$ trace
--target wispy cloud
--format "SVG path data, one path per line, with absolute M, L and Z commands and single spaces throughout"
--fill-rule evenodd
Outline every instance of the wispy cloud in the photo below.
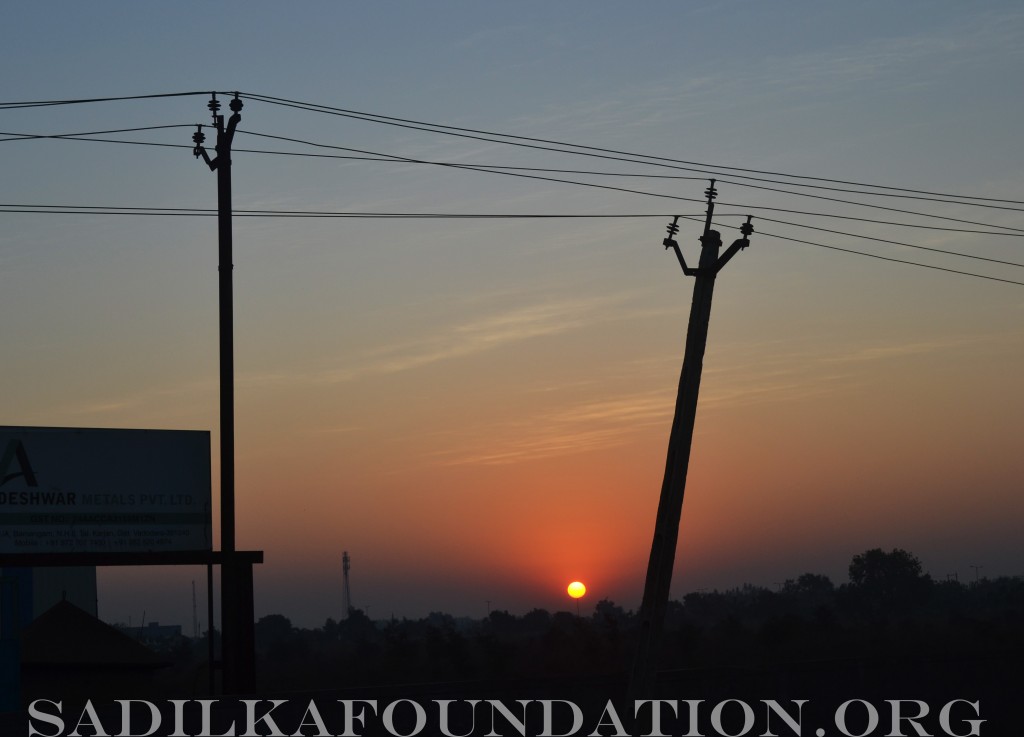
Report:
M 476 440 L 459 440 L 457 449 L 447 450 L 435 455 L 435 460 L 442 465 L 500 465 L 609 448 L 625 443 L 639 431 L 651 425 L 666 425 L 673 412 L 672 397 L 661 391 L 647 391 L 601 400 L 583 402 L 542 412 L 494 427 L 474 430 L 474 438 L 487 438 L 486 444 Z
M 433 460 L 442 465 L 503 465 L 610 448 L 624 444 L 651 425 L 667 429 L 674 412 L 674 386 L 670 389 L 647 390 L 564 404 L 491 426 L 445 434 L 444 443 L 448 449 L 434 454 Z M 700 406 L 712 409 L 773 402 L 787 402 L 820 397 L 851 389 L 861 381 L 859 364 L 888 361 L 961 348 L 971 344 L 1006 339 L 994 336 L 963 336 L 906 343 L 879 343 L 840 350 L 831 344 L 815 345 L 778 341 L 727 347 L 723 352 L 730 357 L 724 367 L 706 371 Z M 569 389 L 597 393 L 600 385 L 588 382 L 572 387 L 550 387 L 553 404 Z M 679 369 L 659 359 L 655 362 L 661 372 Z M 650 365 L 633 367 L 641 371 L 649 386 Z
M 837 355 L 822 357 L 820 362 L 829 364 L 848 363 L 857 363 L 882 360 L 924 354 L 976 344 L 992 340 L 991 336 L 960 336 L 942 339 L 870 346 L 863 346 L 847 352 Z
M 152 412 L 154 407 L 170 405 L 176 409 L 193 408 L 201 401 L 205 401 L 211 393 L 216 391 L 217 385 L 215 381 L 211 380 L 193 380 L 160 387 L 149 387 L 124 394 L 115 398 L 106 398 L 64 405 L 55 410 L 55 414 L 80 417 L 94 415 L 117 415 L 121 413 L 129 413 Z
M 389 374 L 411 370 L 439 362 L 465 357 L 514 343 L 562 333 L 583 327 L 601 318 L 613 307 L 622 305 L 627 295 L 615 295 L 597 298 L 553 300 L 510 308 L 443 328 L 423 338 L 380 347 L 367 351 L 353 365 L 324 373 L 323 379 L 330 382 L 350 381 L 371 374 Z
M 317 435 L 327 435 L 350 434 L 358 431 L 362 429 L 359 425 L 340 425 L 338 426 L 314 427 L 308 429 L 309 433 Z
M 950 75 L 969 71 L 983 74 L 995 65 L 1003 67 L 1024 57 L 1024 46 L 1018 41 L 1024 12 L 1004 9 L 971 13 L 967 24 L 961 14 L 953 24 L 922 26 L 909 33 L 874 34 L 858 42 L 809 50 L 789 49 L 776 55 L 753 59 L 741 51 L 708 65 L 675 71 L 628 88 L 602 91 L 602 97 L 552 105 L 547 109 L 510 119 L 509 128 L 516 131 L 562 131 L 571 131 L 574 138 L 628 147 L 640 131 L 656 132 L 662 127 L 703 119 L 712 111 L 717 117 L 736 109 L 749 110 L 762 104 L 769 111 L 784 101 L 788 106 L 812 106 L 824 96 L 847 95 L 852 88 L 869 88 L 874 93 L 927 86 L 936 87 L 949 84 Z
M 705 406 L 718 407 L 769 402 L 789 401 L 822 396 L 849 389 L 860 381 L 866 364 L 919 356 L 966 348 L 973 345 L 988 344 L 998 345 L 1005 342 L 1007 336 L 993 335 L 962 335 L 911 342 L 883 342 L 839 348 L 829 343 L 816 347 L 810 345 L 762 344 L 755 346 L 725 348 L 723 352 L 728 358 L 718 360 L 719 367 L 704 372 L 707 379 L 702 388 L 701 403 Z
M 1007 14 L 977 13 L 972 23 L 933 28 L 903 35 L 880 36 L 857 44 L 769 60 L 758 68 L 748 80 L 771 94 L 781 89 L 802 95 L 817 90 L 837 90 L 845 86 L 869 82 L 876 90 L 880 85 L 892 89 L 925 84 L 946 84 L 948 74 L 957 68 L 977 67 L 984 68 L 996 59 L 1004 63 L 1007 55 L 1020 56 L 1024 51 L 1015 37 L 1023 14 L 1016 12 Z M 907 73 L 910 69 L 927 70 L 927 74 Z

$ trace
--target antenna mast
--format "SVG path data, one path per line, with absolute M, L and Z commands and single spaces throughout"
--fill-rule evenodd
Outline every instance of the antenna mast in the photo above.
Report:
M 193 626 L 193 638 L 198 640 L 200 635 L 199 628 L 199 623 L 197 611 L 196 589 L 195 580 L 192 580 L 192 592 Z
M 344 550 L 342 559 L 343 567 L 343 619 L 348 619 L 350 615 L 352 608 L 350 589 L 350 557 L 348 552 Z

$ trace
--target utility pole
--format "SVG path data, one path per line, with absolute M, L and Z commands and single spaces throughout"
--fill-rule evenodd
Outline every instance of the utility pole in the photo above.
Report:
M 208 105 L 213 117 L 217 137 L 215 150 L 217 155 L 212 160 L 203 145 L 205 138 L 201 125 L 193 136 L 195 157 L 202 157 L 211 170 L 217 172 L 218 210 L 220 382 L 221 540 L 221 550 L 231 554 L 235 549 L 234 504 L 234 395 L 233 370 L 233 307 L 232 248 L 231 145 L 243 104 L 236 94 L 229 106 L 233 113 L 225 129 L 224 116 L 219 114 L 220 103 L 214 94 Z
M 211 170 L 217 173 L 218 206 L 220 389 L 221 547 L 223 557 L 221 577 L 223 688 L 225 694 L 253 690 L 253 624 L 246 613 L 252 598 L 251 571 L 246 575 L 236 560 L 235 531 L 234 410 L 232 238 L 231 145 L 243 105 L 236 92 L 229 105 L 232 115 L 226 125 L 215 94 L 208 104 L 216 134 L 215 158 L 211 158 L 203 146 L 205 139 L 201 125 L 193 136 L 195 157 L 201 157 Z
M 694 289 L 676 405 L 668 446 L 666 465 L 640 612 L 639 641 L 630 683 L 630 699 L 652 698 L 658 648 L 668 602 L 691 446 L 714 287 L 717 274 L 736 253 L 749 245 L 748 237 L 753 231 L 750 216 L 740 229 L 743 237 L 735 241 L 720 257 L 721 240 L 719 232 L 710 229 L 716 192 L 713 178 L 706 192 L 707 210 L 703 234 L 700 238 L 702 247 L 698 267 L 688 267 L 680 247 L 673 237 L 679 230 L 678 215 L 668 227 L 669 236 L 662 242 L 665 247 L 673 249 L 685 275 L 695 277 Z

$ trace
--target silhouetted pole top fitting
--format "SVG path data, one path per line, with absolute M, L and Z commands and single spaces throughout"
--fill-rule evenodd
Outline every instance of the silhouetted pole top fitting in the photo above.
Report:
M 663 241 L 663 245 L 674 250 L 685 275 L 695 277 L 704 274 L 714 276 L 739 251 L 749 246 L 748 236 L 754 231 L 751 222 L 752 216 L 747 215 L 747 222 L 740 227 L 743 238 L 737 239 L 721 257 L 712 263 L 705 263 L 704 250 L 697 268 L 692 268 L 687 265 L 678 243 L 673 237 L 679 232 L 678 220 L 680 216 L 675 216 L 672 222 L 667 226 L 668 236 Z M 717 196 L 717 191 L 714 186 L 716 180 L 711 178 L 709 186 L 704 193 L 707 199 L 707 208 L 703 234 L 699 239 L 703 247 L 716 246 L 715 254 L 721 245 L 720 232 L 710 229 L 714 210 L 714 201 Z
M 216 158 L 211 159 L 204 147 L 205 135 L 202 130 L 202 125 L 197 125 L 197 129 L 192 138 L 195 144 L 193 153 L 196 158 L 202 157 L 211 170 L 216 170 L 221 156 L 229 156 L 230 145 L 237 126 L 241 119 L 240 112 L 243 107 L 243 103 L 237 91 L 229 104 L 232 114 L 228 121 L 226 131 L 224 125 L 224 116 L 219 114 L 221 104 L 216 98 L 216 94 L 211 92 L 211 99 L 207 105 L 213 118 L 214 126 L 217 131 Z

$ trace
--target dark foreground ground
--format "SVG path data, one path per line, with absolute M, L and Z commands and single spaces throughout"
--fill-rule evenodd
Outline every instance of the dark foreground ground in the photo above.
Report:
M 535 610 L 521 616 L 493 610 L 485 620 L 462 620 L 437 612 L 419 620 L 372 621 L 358 610 L 314 630 L 295 627 L 283 615 L 268 615 L 255 624 L 257 693 L 240 696 L 210 695 L 209 639 L 182 641 L 151 656 L 162 663 L 147 670 L 71 669 L 56 665 L 22 668 L 23 708 L 0 717 L 0 736 L 109 737 L 304 735 L 464 737 L 642 735 L 790 737 L 949 736 L 1024 737 L 1024 578 L 933 582 L 910 553 L 875 549 L 852 558 L 849 582 L 836 586 L 825 576 L 807 573 L 771 591 L 758 587 L 690 594 L 670 604 L 659 649 L 659 677 L 650 697 L 667 703 L 637 707 L 626 682 L 639 631 L 637 616 L 606 600 L 595 603 L 592 615 Z M 135 699 L 124 722 L 119 701 Z

